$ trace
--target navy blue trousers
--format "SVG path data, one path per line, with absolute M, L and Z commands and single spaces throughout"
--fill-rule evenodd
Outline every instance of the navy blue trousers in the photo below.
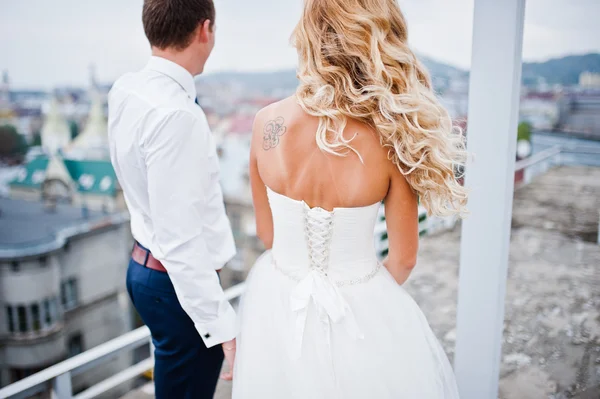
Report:
M 155 351 L 154 379 L 156 399 L 205 399 L 213 398 L 224 357 L 221 346 L 217 345 L 207 349 L 192 321 L 182 308 L 177 298 L 168 274 L 147 268 L 131 260 L 127 274 L 127 288 L 132 301 L 140 316 L 151 332 Z

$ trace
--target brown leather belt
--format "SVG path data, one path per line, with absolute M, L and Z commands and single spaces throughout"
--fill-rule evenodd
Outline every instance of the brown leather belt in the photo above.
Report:
M 144 248 L 138 243 L 136 242 L 133 249 L 132 254 L 132 259 L 136 262 L 150 269 L 166 273 L 167 271 L 164 267 L 160 261 L 153 257 L 152 253 L 148 250 Z

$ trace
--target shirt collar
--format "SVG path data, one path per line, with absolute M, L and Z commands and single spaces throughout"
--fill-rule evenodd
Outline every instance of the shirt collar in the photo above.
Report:
M 152 56 L 147 64 L 146 68 L 163 74 L 171 78 L 181 86 L 185 90 L 189 97 L 195 100 L 197 95 L 194 77 L 184 68 L 176 63 L 161 57 Z

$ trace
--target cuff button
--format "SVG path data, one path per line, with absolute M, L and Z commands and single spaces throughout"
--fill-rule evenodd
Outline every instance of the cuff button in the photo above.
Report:
M 206 333 L 204 336 L 205 339 L 208 339 L 212 336 L 208 333 Z

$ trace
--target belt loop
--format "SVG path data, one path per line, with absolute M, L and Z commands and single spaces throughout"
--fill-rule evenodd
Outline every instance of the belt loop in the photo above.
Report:
M 142 265 L 147 266 L 148 260 L 149 259 L 150 251 L 148 250 L 146 250 L 146 253 L 144 263 L 144 264 Z
M 145 247 L 143 246 L 136 240 L 134 244 L 134 248 L 137 246 L 145 251 L 145 259 L 143 263 L 143 266 L 147 266 L 147 263 L 150 255 L 150 251 Z

